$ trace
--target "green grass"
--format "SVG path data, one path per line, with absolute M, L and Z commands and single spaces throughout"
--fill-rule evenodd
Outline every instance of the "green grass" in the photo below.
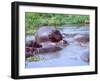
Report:
M 28 57 L 26 60 L 30 62 L 36 62 L 41 60 L 43 60 L 39 58 L 41 57 L 32 56 L 34 57 Z
M 56 27 L 69 24 L 89 24 L 89 16 L 87 15 L 78 15 L 64 14 L 60 14 L 46 13 L 40 13 L 26 12 L 25 15 L 25 22 L 26 34 L 35 34 L 38 28 L 42 26 L 52 26 Z

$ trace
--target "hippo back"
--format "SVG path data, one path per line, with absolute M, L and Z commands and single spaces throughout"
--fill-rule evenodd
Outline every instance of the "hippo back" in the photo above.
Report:
M 54 30 L 56 29 L 52 27 L 41 27 L 41 29 L 40 27 L 35 35 L 36 42 L 39 44 L 40 43 L 49 41 L 49 37 L 48 36 L 51 32 L 52 34 L 53 29 Z

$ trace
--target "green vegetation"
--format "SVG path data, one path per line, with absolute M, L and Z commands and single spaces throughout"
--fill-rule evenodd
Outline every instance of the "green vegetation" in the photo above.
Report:
M 30 62 L 34 62 L 32 61 L 36 62 L 41 60 L 40 57 L 39 57 L 33 56 L 35 57 L 28 57 L 26 60 Z
M 67 14 L 60 14 L 46 13 L 40 13 L 26 12 L 25 15 L 25 20 L 26 34 L 34 34 L 39 27 L 44 26 L 52 26 L 57 27 L 62 25 L 73 24 L 89 24 L 89 16 L 87 15 L 73 15 L 69 14 L 71 15 Z

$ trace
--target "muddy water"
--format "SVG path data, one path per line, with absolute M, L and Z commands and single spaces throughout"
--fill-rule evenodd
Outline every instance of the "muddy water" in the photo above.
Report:
M 43 67 L 55 67 L 70 66 L 76 66 L 89 65 L 89 61 L 85 60 L 89 58 L 89 43 L 87 43 L 87 46 L 81 46 L 80 43 L 76 42 L 75 39 L 82 36 L 86 36 L 89 35 L 89 27 L 87 24 L 86 26 L 82 26 L 78 27 L 80 26 L 76 26 L 60 27 L 59 29 L 62 34 L 63 34 L 64 40 L 67 40 L 69 44 L 60 51 L 53 53 L 40 54 L 36 55 L 39 56 L 42 60 L 35 62 L 30 62 L 26 61 L 26 68 L 33 68 L 38 67 L 36 68 Z M 26 40 L 30 40 L 34 38 L 34 36 L 28 36 L 30 35 L 26 36 Z M 83 57 L 85 58 L 80 58 Z M 85 57 L 86 56 L 88 57 Z

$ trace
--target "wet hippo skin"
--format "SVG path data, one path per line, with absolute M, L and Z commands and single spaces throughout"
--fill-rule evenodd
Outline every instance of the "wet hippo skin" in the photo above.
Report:
M 39 53 L 43 53 L 54 52 L 58 51 L 62 49 L 63 48 L 59 47 L 61 45 L 57 46 L 56 47 L 56 43 L 57 43 L 61 44 L 58 42 L 62 41 L 62 37 L 63 38 L 61 33 L 57 30 L 55 28 L 49 27 L 43 27 L 39 28 L 35 35 L 35 40 L 33 40 L 26 42 L 26 50 L 25 48 L 26 52 L 26 57 L 32 56 L 37 53 L 38 54 Z M 45 44 L 46 44 L 46 45 L 46 47 L 44 47 L 43 42 Z M 50 45 L 51 43 L 51 47 L 48 47 L 48 45 Z M 55 43 L 55 45 L 52 45 L 52 43 Z M 48 43 L 50 44 L 48 44 L 45 43 L 49 42 Z M 65 40 L 64 43 L 66 43 Z
M 60 32 L 54 28 L 50 27 L 41 27 L 37 32 L 35 36 L 37 44 L 38 43 L 39 44 L 43 42 L 47 42 L 48 41 L 56 43 L 57 42 L 61 41 L 63 37 L 62 36 Z

